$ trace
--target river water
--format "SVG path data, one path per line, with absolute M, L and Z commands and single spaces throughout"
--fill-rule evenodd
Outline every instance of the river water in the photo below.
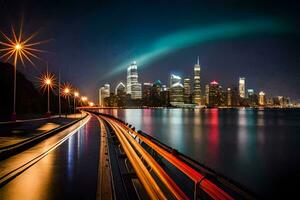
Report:
M 254 109 L 150 109 L 113 109 L 109 110 L 101 110 L 101 112 L 109 113 L 135 126 L 138 131 L 140 129 L 170 146 L 232 179 L 245 186 L 261 197 L 272 197 L 284 194 L 291 193 L 295 189 L 294 180 L 299 180 L 300 158 L 300 110 L 284 109 L 266 109 L 264 110 Z

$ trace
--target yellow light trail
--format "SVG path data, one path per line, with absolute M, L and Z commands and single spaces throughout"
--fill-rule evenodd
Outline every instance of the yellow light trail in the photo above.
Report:
M 129 134 L 133 134 L 138 137 L 138 138 L 144 142 L 160 155 L 169 162 L 174 165 L 174 166 L 185 174 L 196 183 L 202 183 L 197 186 L 199 187 L 205 191 L 208 195 L 214 199 L 223 199 L 232 200 L 233 198 L 223 190 L 207 179 L 201 174 L 189 166 L 177 157 L 173 155 L 171 153 L 160 147 L 152 141 L 143 136 L 135 131 L 134 131 L 116 120 L 108 118 L 109 117 L 105 117 L 103 118 L 111 123 L 109 124 L 113 124 L 116 126 L 124 127 L 122 128 Z
M 141 160 L 125 137 L 115 125 L 116 124 L 110 123 L 119 140 L 123 147 L 123 149 L 129 160 L 132 164 L 133 167 L 136 173 L 146 190 L 151 199 L 158 199 L 165 200 L 167 199 L 160 188 L 157 184 L 153 177 L 150 174 L 146 167 Z
M 127 139 L 134 148 L 140 153 L 142 157 L 147 163 L 155 173 L 169 190 L 174 196 L 177 199 L 188 199 L 188 198 L 185 194 L 170 177 L 164 170 L 154 159 L 132 136 L 128 134 L 128 132 L 125 128 L 114 122 L 108 118 L 103 117 L 107 122 L 108 120 L 110 124 L 115 126 L 118 130 L 122 132 L 122 133 Z

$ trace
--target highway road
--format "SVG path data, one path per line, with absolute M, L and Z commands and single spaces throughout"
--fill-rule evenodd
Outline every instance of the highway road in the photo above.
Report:
M 27 150 L 10 158 L 0 162 L 0 177 L 3 177 L 11 171 L 13 171 L 20 166 L 30 167 L 24 171 L 6 184 L 0 187 L 0 199 L 7 199 L 5 200 L 16 199 L 29 200 L 36 199 L 96 199 L 98 175 L 99 152 L 100 144 L 100 129 L 99 122 L 96 117 L 91 117 L 89 121 L 84 125 L 73 126 Z M 79 127 L 78 131 L 71 130 Z

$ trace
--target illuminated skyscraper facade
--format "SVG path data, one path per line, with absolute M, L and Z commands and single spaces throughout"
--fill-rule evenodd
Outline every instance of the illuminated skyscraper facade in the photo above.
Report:
M 143 99 L 149 99 L 151 96 L 151 92 L 153 85 L 153 83 L 143 83 L 142 91 L 142 95 Z
M 180 83 L 175 83 L 175 85 L 174 83 L 170 89 L 170 104 L 175 106 L 182 105 L 184 102 L 184 94 L 183 96 L 184 89 L 183 85 Z
M 207 89 L 208 95 L 208 102 L 207 106 L 212 107 L 217 107 L 223 105 L 224 103 L 222 88 L 217 81 L 212 81 L 206 89 Z
M 131 86 L 131 99 L 142 99 L 142 87 L 141 83 L 133 83 Z
M 173 74 L 171 74 L 170 79 L 170 104 L 171 104 L 175 106 L 180 105 L 184 103 L 184 88 L 182 84 L 181 83 L 181 77 L 177 76 Z
M 99 89 L 99 106 L 103 107 L 104 105 L 105 107 L 105 101 L 103 100 L 107 97 L 110 97 L 110 86 L 109 84 L 105 84 L 104 86 Z
M 136 62 L 134 61 L 127 69 L 127 94 L 130 94 L 132 99 L 141 99 L 142 97 L 142 87 L 140 83 L 138 83 L 138 75 Z
M 126 94 L 126 86 L 121 82 L 116 86 L 115 91 L 115 95 L 124 96 L 122 95 Z
M 197 63 L 196 65 L 195 63 L 194 70 L 194 86 L 193 101 L 195 104 L 200 105 L 201 103 L 201 93 L 200 76 L 200 70 L 201 70 L 199 62 L 199 58 L 198 56 Z
M 173 85 L 177 83 L 180 83 L 181 81 L 181 77 L 173 74 L 171 74 L 170 79 L 170 84 L 169 86 L 171 89 L 172 85 Z
M 240 77 L 239 80 L 239 95 L 241 98 L 245 98 L 246 97 L 245 86 L 245 78 L 244 77 Z
M 206 84 L 205 87 L 205 104 L 208 105 L 209 103 L 209 84 Z
M 265 94 L 262 90 L 260 93 L 259 91 L 259 104 L 260 106 L 264 106 L 266 102 L 266 99 Z
M 227 106 L 230 106 L 228 107 L 232 106 L 232 93 L 231 88 L 227 88 Z
M 184 103 L 189 104 L 191 103 L 191 87 L 190 80 L 189 78 L 185 78 L 184 81 L 183 88 L 184 86 Z

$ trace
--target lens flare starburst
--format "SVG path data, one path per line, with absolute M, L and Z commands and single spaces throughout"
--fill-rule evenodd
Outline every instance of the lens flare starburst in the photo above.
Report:
M 0 52 L 2 52 L 0 59 L 2 59 L 6 62 L 7 62 L 11 59 L 13 59 L 14 65 L 16 65 L 18 61 L 19 59 L 24 67 L 25 65 L 26 60 L 27 61 L 33 65 L 34 67 L 35 65 L 32 59 L 33 58 L 40 60 L 42 59 L 38 56 L 38 53 L 45 52 L 46 52 L 35 47 L 39 45 L 47 42 L 50 40 L 38 41 L 33 41 L 37 35 L 39 33 L 37 32 L 36 32 L 27 37 L 24 37 L 23 32 L 23 24 L 22 22 L 19 31 L 18 35 L 13 26 L 11 27 L 12 37 L 10 37 L 3 32 L 1 30 L 0 32 L 5 40 L 6 41 L 0 41 L 0 45 L 4 47 L 0 48 Z
M 45 90 L 49 87 L 52 90 L 56 85 L 55 79 L 56 81 L 56 79 L 54 74 L 47 72 L 46 73 L 42 75 L 39 79 L 40 83 L 40 89 L 44 91 L 47 91 Z
M 61 95 L 65 97 L 71 96 L 72 88 L 71 84 L 69 83 L 64 83 L 61 88 Z

